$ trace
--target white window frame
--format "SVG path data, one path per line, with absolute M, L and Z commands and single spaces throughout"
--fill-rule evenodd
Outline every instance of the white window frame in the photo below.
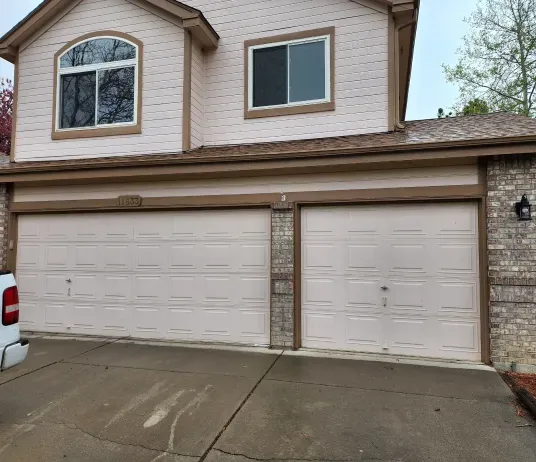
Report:
M 322 35 L 303 39 L 290 40 L 253 46 L 248 47 L 248 110 L 251 111 L 282 108 L 311 105 L 315 104 L 331 102 L 331 42 L 331 35 Z M 300 44 L 320 42 L 325 41 L 325 93 L 326 97 L 322 99 L 295 102 L 291 102 L 284 104 L 265 106 L 254 106 L 253 103 L 253 71 L 254 59 L 253 54 L 255 50 L 286 45 L 287 46 Z M 290 95 L 290 55 L 287 55 L 288 59 L 287 70 L 287 94 Z
M 102 129 L 115 127 L 136 126 L 138 122 L 138 79 L 139 49 L 138 45 L 124 38 L 110 35 L 103 35 L 89 38 L 76 43 L 57 58 L 56 95 L 56 112 L 55 116 L 56 124 L 56 132 L 61 132 Z M 98 124 L 99 80 L 98 77 L 99 71 L 121 68 L 129 68 L 134 66 L 134 120 L 131 122 L 125 122 L 109 124 Z M 61 77 L 64 75 L 71 75 L 79 73 L 91 72 L 96 71 L 95 112 L 95 125 L 91 126 L 67 128 L 61 128 L 61 101 L 62 97 L 61 90 Z M 107 39 L 120 40 L 133 46 L 136 50 L 136 58 L 134 59 L 87 65 L 64 68 L 60 68 L 61 58 L 75 47 L 87 42 L 100 39 Z

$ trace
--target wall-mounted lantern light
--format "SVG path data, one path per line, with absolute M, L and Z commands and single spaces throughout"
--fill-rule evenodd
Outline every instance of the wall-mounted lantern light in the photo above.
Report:
M 531 216 L 531 205 L 528 200 L 528 199 L 525 193 L 521 199 L 521 201 L 516 203 L 516 211 L 520 221 L 527 221 L 532 219 Z

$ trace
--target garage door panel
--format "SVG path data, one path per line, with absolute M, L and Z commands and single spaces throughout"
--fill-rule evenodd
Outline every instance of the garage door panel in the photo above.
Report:
M 74 299 L 96 300 L 101 298 L 100 289 L 102 286 L 102 278 L 95 274 L 76 274 L 68 285 L 71 290 L 70 296 Z
M 269 335 L 269 321 L 268 314 L 263 311 L 251 309 L 240 309 L 238 312 L 238 318 L 239 334 L 241 338 L 262 339 Z
M 98 321 L 101 317 L 99 311 L 99 304 L 78 303 L 74 302 L 73 304 L 71 333 L 81 333 L 89 335 L 94 335 L 101 330 L 98 325 Z
M 20 328 L 24 330 L 36 330 L 42 327 L 44 323 L 43 314 L 44 314 L 40 307 L 38 302 L 28 299 L 19 303 L 19 320 Z M 20 291 L 18 295 L 21 295 Z
M 441 350 L 452 352 L 454 356 L 456 352 L 475 353 L 479 351 L 479 330 L 477 321 L 470 321 L 462 319 L 439 319 L 439 338 Z
M 333 307 L 340 306 L 343 300 L 340 296 L 341 292 L 338 288 L 341 288 L 341 280 L 330 277 L 321 278 L 317 277 L 304 277 L 302 285 L 302 299 L 304 306 L 316 306 Z
M 302 245 L 302 259 L 303 271 L 305 274 L 309 274 L 331 272 L 341 274 L 344 270 L 343 262 L 344 248 L 337 242 L 304 242 Z
M 131 244 L 109 243 L 105 243 L 102 247 L 102 263 L 103 270 L 108 272 L 123 271 L 131 271 L 133 268 L 133 250 Z
M 342 237 L 344 233 L 343 227 L 341 225 L 342 221 L 334 209 L 329 208 L 325 208 L 320 211 L 313 211 L 313 209 L 303 209 L 302 214 L 302 238 L 304 241 L 321 237 L 334 239 L 338 237 Z
M 161 307 L 150 304 L 134 304 L 133 309 L 131 312 L 131 325 L 134 337 L 151 338 L 156 338 L 160 337 L 160 328 L 164 325 L 162 321 L 163 316 Z
M 198 337 L 198 317 L 195 308 L 186 306 L 169 306 L 166 311 L 166 318 L 167 336 L 185 339 Z
M 337 331 L 340 327 L 341 323 L 337 321 L 337 313 L 333 312 L 306 310 L 303 312 L 302 329 L 302 341 L 311 347 L 328 348 L 330 343 L 332 348 L 337 348 L 338 345 L 337 340 L 341 337 Z
M 429 290 L 429 282 L 425 280 L 390 280 L 388 284 L 388 292 L 384 292 L 383 294 L 389 302 L 389 308 L 394 311 L 405 312 L 411 311 L 414 312 L 421 312 L 428 311 L 433 312 L 433 297 Z
M 268 243 L 262 243 L 248 242 L 246 243 L 238 243 L 236 251 L 233 255 L 233 261 L 236 261 L 238 265 L 237 270 L 241 271 L 264 272 L 269 271 L 270 259 L 270 249 Z
M 381 300 L 379 295 L 381 283 L 381 279 L 345 279 L 344 281 L 346 298 L 344 306 L 350 308 L 369 311 L 374 310 L 380 310 L 380 304 Z
M 264 306 L 269 303 L 270 285 L 269 278 L 264 276 L 240 276 L 237 286 L 238 303 L 241 305 L 260 304 Z
M 353 345 L 363 351 L 372 352 L 370 351 L 379 352 L 381 348 L 381 344 L 383 336 L 383 324 L 381 319 L 381 315 L 376 316 L 348 314 L 347 312 L 345 322 L 345 344 L 351 346 Z
M 479 310 L 479 294 L 477 281 L 437 281 L 438 288 L 437 297 L 439 304 L 438 312 L 445 314 L 451 313 L 458 316 L 463 315 L 474 316 L 478 316 Z
M 128 336 L 130 332 L 130 305 L 106 303 L 102 305 L 102 319 L 101 323 L 102 329 L 102 333 L 109 335 L 119 335 Z
M 169 259 L 169 255 L 167 246 L 158 243 L 152 244 L 134 244 L 133 248 L 134 250 L 134 267 L 135 271 L 167 271 L 169 265 L 168 261 Z
M 414 353 L 410 352 L 413 350 L 430 350 L 430 339 L 429 332 L 433 331 L 432 326 L 433 322 L 426 318 L 422 317 L 415 317 L 405 316 L 403 317 L 391 316 L 387 318 L 388 320 L 388 325 L 387 329 L 389 334 L 389 349 L 391 353 L 401 349 L 405 350 L 404 354 L 412 354 L 423 355 L 422 351 Z
M 447 274 L 470 274 L 476 276 L 478 270 L 477 243 L 463 243 L 449 244 L 441 243 L 438 247 L 438 257 L 436 261 L 438 273 Z
M 346 254 L 347 260 L 346 271 L 352 273 L 360 273 L 379 274 L 381 270 L 380 266 L 382 259 L 383 250 L 379 243 L 350 242 L 347 246 Z
M 133 294 L 132 301 L 138 301 L 159 303 L 162 300 L 168 300 L 166 278 L 166 276 L 158 274 L 134 275 Z
M 37 244 L 23 243 L 19 243 L 17 250 L 18 268 L 22 270 L 34 270 L 41 269 L 41 263 L 42 259 L 41 254 L 44 250 L 41 246 Z
M 69 303 L 65 302 L 53 301 L 43 303 L 44 309 L 44 327 L 49 328 L 66 327 L 71 325 L 72 321 L 72 307 Z
M 93 333 L 97 335 L 115 335 L 151 338 L 177 338 L 267 344 L 269 340 L 270 268 L 270 210 L 220 210 L 197 212 L 135 212 L 120 214 L 91 214 L 24 216 L 19 219 L 19 233 L 18 275 L 22 306 L 28 306 L 26 326 L 51 332 Z
M 128 274 L 103 274 L 102 281 L 103 279 L 102 292 L 102 300 L 106 302 L 114 301 L 116 302 L 120 301 L 125 302 L 131 299 L 132 276 Z
M 74 253 L 73 264 L 72 268 L 75 270 L 85 270 L 92 269 L 96 270 L 99 269 L 99 263 L 100 249 L 97 244 L 74 244 Z
M 302 209 L 302 220 L 310 226 L 302 230 L 302 344 L 307 347 L 435 357 L 480 360 L 479 330 L 480 326 L 477 218 L 475 203 L 390 205 L 372 207 L 352 206 L 312 207 Z
M 456 213 L 447 214 L 443 213 L 437 213 L 436 221 L 434 219 L 435 231 L 435 235 L 440 236 L 460 237 L 467 236 L 476 237 L 477 233 L 477 216 L 475 207 L 471 204 L 458 204 L 456 207 Z

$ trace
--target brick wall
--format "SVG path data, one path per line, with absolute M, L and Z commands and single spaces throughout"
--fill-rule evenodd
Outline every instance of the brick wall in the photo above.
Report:
M 515 203 L 519 201 L 522 195 L 526 193 L 533 206 L 533 216 L 536 216 L 536 155 L 497 157 L 489 160 L 487 168 L 488 192 L 487 214 L 490 291 L 491 353 L 495 367 L 507 368 L 516 363 L 518 370 L 536 370 L 536 220 L 523 222 L 518 220 L 515 210 Z
M 272 204 L 272 218 L 271 279 L 271 346 L 289 348 L 293 346 L 294 328 L 294 204 L 285 202 Z

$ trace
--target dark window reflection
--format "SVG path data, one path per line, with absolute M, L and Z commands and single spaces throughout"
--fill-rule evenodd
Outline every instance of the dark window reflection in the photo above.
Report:
M 105 70 L 99 71 L 99 94 L 98 117 L 98 124 L 107 124 L 127 122 L 132 122 L 134 118 L 135 71 L 134 67 Z
M 89 72 L 70 75 L 65 75 L 61 77 L 61 113 L 60 122 L 61 128 L 71 128 L 92 126 L 95 125 L 96 77 L 96 72 Z
M 132 59 L 136 58 L 136 49 L 133 45 L 117 39 L 107 38 L 102 38 L 85 42 L 76 46 L 60 58 L 60 67 L 62 68 L 118 61 Z
M 259 107 L 286 104 L 288 101 L 287 67 L 288 63 L 288 50 L 287 45 L 264 48 L 253 50 L 253 107 Z

